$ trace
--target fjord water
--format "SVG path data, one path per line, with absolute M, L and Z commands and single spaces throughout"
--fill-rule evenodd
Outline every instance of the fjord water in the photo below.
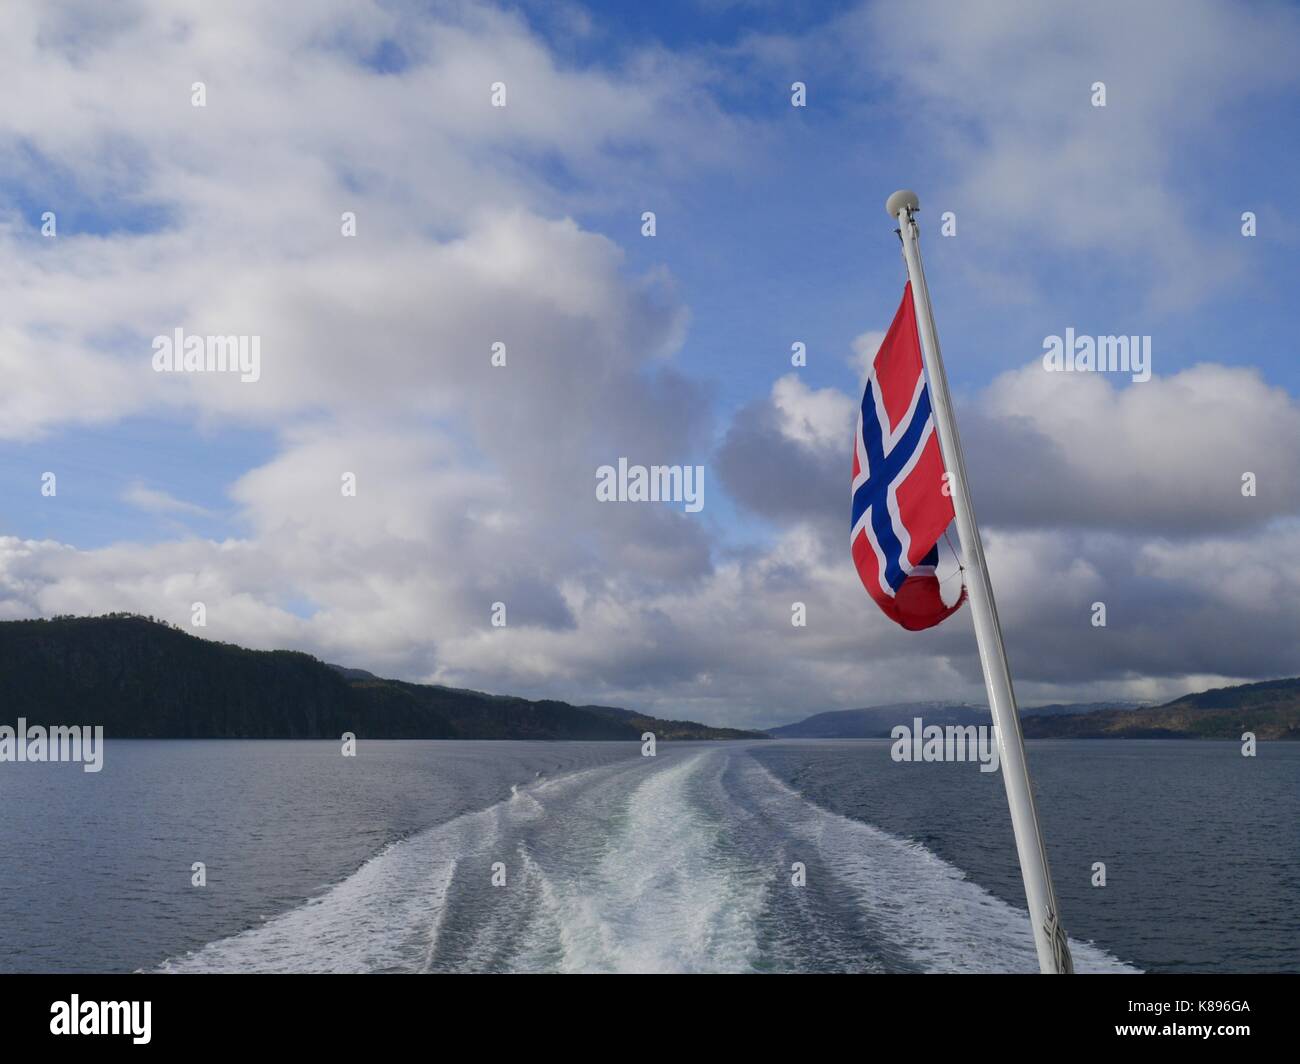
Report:
M 76 765 L 0 765 L 0 971 L 1033 971 L 1035 964 L 1000 778 L 971 764 L 895 764 L 886 741 L 833 741 L 660 744 L 654 759 L 623 743 L 362 742 L 351 759 L 334 742 L 108 741 L 103 772 L 87 775 Z M 1265 743 L 1251 760 L 1234 743 L 1167 741 L 1061 741 L 1028 744 L 1054 873 L 1078 971 L 1300 971 L 1295 903 L 1300 889 L 1300 744 Z M 1107 886 L 1092 887 L 1094 861 L 1106 863 Z M 206 864 L 207 886 L 190 885 L 195 861 Z M 796 861 L 806 868 L 806 886 L 790 883 Z M 491 884 L 496 862 L 504 866 L 505 886 Z

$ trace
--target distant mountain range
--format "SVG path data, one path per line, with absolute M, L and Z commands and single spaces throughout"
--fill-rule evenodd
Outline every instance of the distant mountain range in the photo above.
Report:
M 914 717 L 921 717 L 925 722 L 944 726 L 988 723 L 990 718 L 987 705 L 931 701 L 890 704 L 867 708 L 822 712 L 795 723 L 768 729 L 768 734 L 780 738 L 873 738 L 888 737 L 892 728 L 899 723 L 911 724 Z M 1022 716 L 1039 715 L 1079 714 L 1120 707 L 1135 708 L 1139 703 L 1082 703 L 1078 704 L 1058 704 L 1022 709 Z
M 170 625 L 130 614 L 0 622 L 0 722 L 103 724 L 107 737 L 166 738 L 336 738 L 348 731 L 362 738 L 638 740 L 648 730 L 661 740 L 769 738 L 887 738 L 893 726 L 921 717 L 926 724 L 987 724 L 988 708 L 978 704 L 915 702 L 820 713 L 764 733 L 656 718 L 621 708 L 522 698 L 385 679 L 365 670 L 329 664 L 295 651 L 258 651 L 202 639 Z M 1127 703 L 1056 704 L 1021 710 L 1027 738 L 1238 738 L 1248 730 L 1261 739 L 1300 739 L 1300 681 L 1300 677 L 1214 689 L 1158 705 Z
M 107 738 L 337 738 L 348 731 L 360 738 L 638 740 L 649 730 L 660 740 L 767 738 L 761 733 L 656 718 L 624 709 L 492 695 L 467 690 L 382 679 L 364 670 L 328 665 L 303 652 L 259 651 L 201 639 L 164 623 L 129 614 L 0 622 L 0 723 L 12 724 L 21 715 L 32 725 L 69 724 L 103 725 Z
M 1056 704 L 1021 709 L 1022 727 L 1026 738 L 1205 738 L 1238 739 L 1247 730 L 1260 739 L 1300 739 L 1300 678 L 1261 682 L 1209 690 L 1160 705 L 1121 702 Z M 911 723 L 915 717 L 940 726 L 990 723 L 988 706 L 938 702 L 918 702 L 819 713 L 795 723 L 767 730 L 775 738 L 888 738 L 894 725 Z

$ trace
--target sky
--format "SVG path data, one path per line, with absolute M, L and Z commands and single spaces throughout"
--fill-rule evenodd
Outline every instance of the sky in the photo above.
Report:
M 909 3 L 781 3 L 680 0 L 664 4 L 321 2 L 16 2 L 0 15 L 0 372 L 0 619 L 133 610 L 245 647 L 297 649 L 381 675 L 745 726 L 771 726 L 822 710 L 914 700 L 983 698 L 969 610 L 926 633 L 896 629 L 860 587 L 848 543 L 853 425 L 867 366 L 898 304 L 906 275 L 884 199 L 900 186 L 918 191 L 923 253 L 1009 656 L 1021 703 L 1163 699 L 1210 686 L 1300 674 L 1300 371 L 1297 367 L 1300 7 L 1282 3 Z M 1150 336 L 1152 377 L 1046 371 L 1043 341 L 1066 332 Z M 597 501 L 596 469 L 619 461 L 703 467 L 705 505 Z M 260 375 L 155 372 L 153 342 L 175 332 L 259 338 Z

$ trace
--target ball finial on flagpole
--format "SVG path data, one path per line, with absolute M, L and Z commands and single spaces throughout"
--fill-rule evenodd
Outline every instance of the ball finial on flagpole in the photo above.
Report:
M 911 211 L 919 210 L 919 200 L 916 194 L 911 190 L 901 189 L 892 194 L 887 200 L 886 209 L 891 218 L 897 220 L 899 212 L 905 207 Z

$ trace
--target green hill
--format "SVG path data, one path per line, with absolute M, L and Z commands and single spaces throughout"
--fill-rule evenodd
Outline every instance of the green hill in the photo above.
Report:
M 1210 738 L 1239 740 L 1243 732 L 1252 731 L 1258 739 L 1279 739 L 1300 740 L 1300 677 L 1225 687 L 1188 695 L 1159 706 L 1096 711 L 1085 714 L 1022 717 L 1022 727 L 1027 738 Z
M 6 724 L 25 716 L 30 724 L 71 723 L 103 725 L 107 737 L 158 738 L 336 738 L 349 731 L 359 738 L 637 740 L 648 730 L 661 740 L 763 738 L 759 733 L 654 718 L 626 710 L 492 695 L 473 691 L 381 679 L 363 670 L 330 666 L 307 654 L 293 651 L 257 651 L 202 639 L 153 619 L 125 614 L 0 622 L 0 704 Z

